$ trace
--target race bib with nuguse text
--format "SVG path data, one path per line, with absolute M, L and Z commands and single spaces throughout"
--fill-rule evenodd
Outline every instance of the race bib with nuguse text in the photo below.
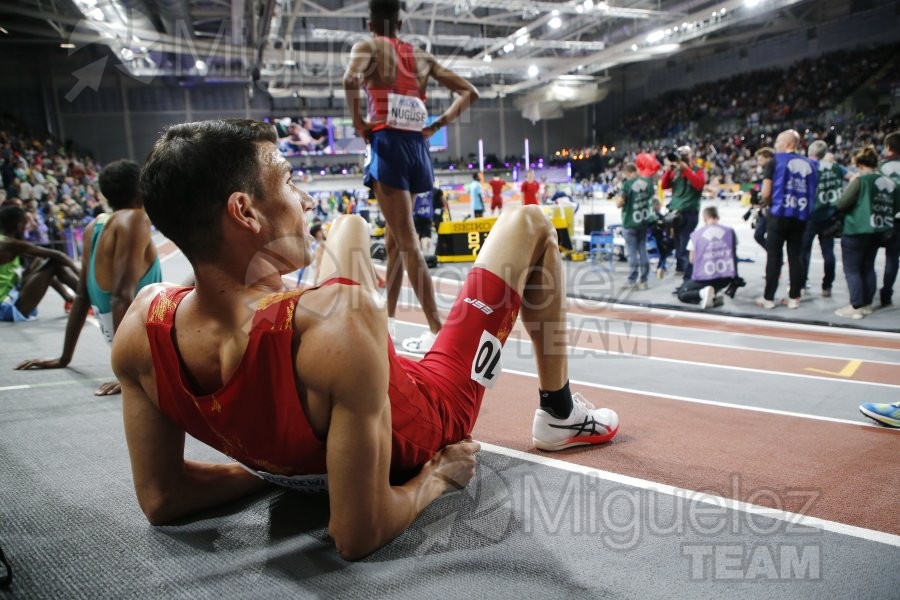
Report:
M 400 94 L 388 93 L 388 112 L 385 124 L 392 128 L 411 131 L 421 131 L 425 127 L 428 115 L 426 107 L 424 103 L 419 97 L 402 95 Z

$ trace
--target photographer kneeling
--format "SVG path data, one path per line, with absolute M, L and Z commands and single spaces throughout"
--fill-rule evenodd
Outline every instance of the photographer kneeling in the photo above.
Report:
M 724 301 L 717 293 L 722 290 L 728 288 L 725 293 L 732 297 L 738 288 L 746 284 L 737 274 L 736 246 L 737 238 L 732 228 L 718 224 L 719 217 L 717 209 L 712 205 L 703 209 L 703 226 L 690 234 L 690 259 L 693 266 L 691 279 L 684 282 L 677 292 L 680 301 L 692 304 L 701 304 L 702 309 L 722 305 Z

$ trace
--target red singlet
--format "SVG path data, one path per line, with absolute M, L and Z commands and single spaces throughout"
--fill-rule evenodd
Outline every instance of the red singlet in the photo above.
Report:
M 386 39 L 390 42 L 394 50 L 397 62 L 397 68 L 395 80 L 392 86 L 388 88 L 381 88 L 368 85 L 364 86 L 367 96 L 368 117 L 370 121 L 387 121 L 389 108 L 389 93 L 418 97 L 424 102 L 426 98 L 426 93 L 420 91 L 416 76 L 417 68 L 415 56 L 415 48 L 410 44 L 393 37 L 381 36 L 376 36 L 377 38 Z M 387 129 L 387 125 L 379 125 L 372 130 Z

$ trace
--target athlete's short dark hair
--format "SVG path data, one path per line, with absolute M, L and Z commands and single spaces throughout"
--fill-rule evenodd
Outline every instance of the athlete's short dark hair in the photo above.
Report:
M 139 198 L 140 165 L 134 161 L 126 160 L 120 160 L 111 163 L 101 170 L 98 179 L 100 190 L 113 210 L 135 207 Z
M 26 213 L 24 209 L 15 205 L 7 205 L 0 209 L 0 230 L 7 232 L 12 232 L 26 217 Z
M 180 124 L 170 127 L 155 144 L 143 166 L 140 183 L 145 209 L 154 225 L 180 248 L 190 260 L 215 257 L 221 243 L 222 231 L 221 225 L 222 209 L 231 194 L 238 191 L 258 195 L 262 193 L 258 142 L 277 143 L 276 131 L 272 126 L 261 122 L 243 119 L 228 119 Z
M 708 206 L 703 209 L 703 216 L 707 219 L 713 219 L 718 220 L 719 216 L 717 208 L 714 206 Z
M 400 0 L 369 0 L 369 6 L 370 20 L 377 31 L 386 32 L 385 24 L 395 25 L 399 22 L 401 6 Z

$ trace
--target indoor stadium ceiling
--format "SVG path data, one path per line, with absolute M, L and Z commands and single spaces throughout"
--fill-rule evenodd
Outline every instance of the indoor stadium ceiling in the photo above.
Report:
M 558 96 L 595 100 L 612 69 L 624 64 L 660 59 L 700 48 L 754 43 L 763 37 L 804 30 L 816 23 L 845 16 L 855 5 L 868 0 L 663 0 L 569 1 L 483 0 L 407 0 L 402 33 L 437 56 L 445 64 L 476 82 L 484 96 L 536 94 L 552 86 Z M 218 81 L 261 81 L 274 96 L 342 97 L 340 80 L 350 45 L 366 34 L 367 1 L 336 0 L 3 0 L 0 10 L 0 40 L 69 45 L 70 54 L 90 44 L 105 44 L 134 76 L 183 75 Z

